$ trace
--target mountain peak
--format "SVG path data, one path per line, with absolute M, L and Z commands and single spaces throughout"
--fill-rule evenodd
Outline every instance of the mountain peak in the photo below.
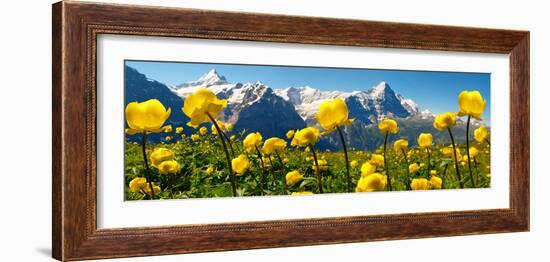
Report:
M 390 95 L 394 94 L 394 91 L 393 91 L 388 83 L 384 81 L 381 81 L 380 83 L 373 87 L 370 91 L 371 97 L 374 98 L 383 98 L 387 96 L 385 95 Z
M 228 83 L 225 77 L 219 74 L 216 70 L 217 69 L 211 69 L 210 71 L 203 75 L 196 81 L 194 82 L 199 83 L 200 83 L 207 86 L 217 84 L 224 84 Z

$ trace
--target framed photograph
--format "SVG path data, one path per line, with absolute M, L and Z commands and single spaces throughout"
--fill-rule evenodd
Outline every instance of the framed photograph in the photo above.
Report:
M 76 260 L 401 239 L 523 231 L 529 231 L 529 32 L 523 31 L 273 15 L 64 1 L 53 5 L 53 257 L 59 260 Z

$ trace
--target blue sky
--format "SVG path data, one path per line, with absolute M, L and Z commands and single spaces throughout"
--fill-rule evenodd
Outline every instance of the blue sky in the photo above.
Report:
M 470 73 L 415 71 L 368 69 L 330 68 L 316 67 L 274 66 L 200 63 L 166 62 L 138 61 L 126 61 L 127 65 L 136 69 L 150 78 L 164 83 L 176 85 L 196 80 L 211 69 L 214 68 L 230 82 L 235 83 L 239 82 L 243 83 L 260 81 L 274 89 L 285 88 L 291 86 L 309 86 L 323 90 L 360 91 L 369 89 L 382 81 L 386 81 L 394 91 L 413 100 L 420 105 L 421 110 L 428 109 L 435 113 L 439 113 L 458 110 L 457 103 L 458 94 L 463 90 L 478 90 L 487 101 L 487 105 L 483 116 L 488 123 L 490 119 L 490 73 Z

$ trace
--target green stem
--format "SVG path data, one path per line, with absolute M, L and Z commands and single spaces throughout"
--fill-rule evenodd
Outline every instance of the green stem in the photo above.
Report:
M 282 159 L 277 151 L 275 149 L 275 153 L 281 165 L 283 173 L 282 177 L 282 181 L 284 185 L 283 188 L 284 192 L 282 193 L 287 194 L 288 194 L 288 186 L 286 182 L 286 177 L 287 171 L 286 173 L 286 168 Z
M 236 155 L 235 154 L 232 144 L 230 140 L 225 133 L 225 132 L 222 131 L 221 133 L 223 137 L 224 137 L 228 144 L 233 158 L 235 158 Z
M 458 161 L 456 151 L 456 147 L 453 135 L 450 128 L 447 128 L 448 131 L 451 139 L 453 150 L 455 161 L 456 175 L 461 189 L 464 188 L 463 182 L 460 174 Z
M 316 168 L 315 173 L 316 173 L 318 189 L 319 189 L 319 193 L 323 193 L 322 183 L 322 179 L 318 162 L 317 156 L 314 149 L 312 144 L 309 144 L 309 147 L 313 155 Z
M 270 168 L 272 174 L 273 182 L 272 180 L 272 184 L 273 188 L 275 186 L 276 178 L 275 172 L 274 170 L 274 166 L 272 161 L 271 156 L 267 155 L 269 156 L 267 156 L 271 166 L 271 170 Z
M 383 149 L 384 163 L 385 168 L 386 172 L 388 187 L 388 191 L 392 191 L 392 186 L 390 174 L 388 164 L 387 166 L 386 148 L 387 144 L 387 140 L 389 133 L 390 132 L 386 132 L 385 136 Z
M 265 166 L 262 155 L 258 147 L 256 145 L 255 147 L 256 151 L 259 158 L 262 170 L 261 172 L 260 179 L 260 183 L 261 195 L 265 194 L 264 193 L 264 189 L 265 171 Z
M 430 151 L 428 147 L 426 147 L 427 155 L 428 159 L 427 157 L 427 168 L 428 172 L 430 171 L 431 167 L 431 160 L 430 162 L 431 156 Z
M 145 131 L 142 134 L 142 152 L 144 160 L 145 170 L 145 175 L 149 185 L 151 191 L 150 200 L 153 200 L 154 198 L 154 188 L 152 182 L 151 176 L 150 175 L 148 162 L 146 152 L 146 143 L 147 135 Z
M 484 139 L 486 143 L 490 146 L 491 145 L 489 140 L 486 138 Z
M 406 186 L 407 190 L 411 190 L 410 181 L 410 175 L 408 167 L 409 167 L 409 163 L 407 155 L 404 149 L 401 149 L 402 152 L 404 156 L 406 164 Z
M 344 138 L 343 134 L 339 126 L 336 126 L 337 129 L 339 134 L 344 151 L 344 154 L 346 163 L 346 167 L 347 191 L 350 192 L 351 192 L 351 182 L 350 178 L 349 161 L 347 150 L 347 147 Z
M 444 170 L 442 176 L 441 175 L 442 181 L 442 187 L 444 190 L 445 186 L 446 178 L 446 173 L 448 168 L 448 164 L 449 163 L 445 164 Z
M 469 149 L 469 131 L 471 116 L 469 115 L 467 119 L 466 134 L 466 148 L 468 163 L 468 165 L 471 181 L 474 188 L 476 187 L 476 183 L 475 181 L 476 179 L 473 174 L 471 166 L 471 161 Z
M 232 193 L 234 197 L 237 195 L 236 188 L 236 178 L 234 173 L 233 172 L 231 159 L 225 141 L 222 136 L 219 136 L 225 153 L 228 164 L 228 169 L 230 174 L 232 190 Z M 207 115 L 215 126 L 216 130 L 220 135 L 222 131 L 215 120 L 210 114 L 206 113 Z

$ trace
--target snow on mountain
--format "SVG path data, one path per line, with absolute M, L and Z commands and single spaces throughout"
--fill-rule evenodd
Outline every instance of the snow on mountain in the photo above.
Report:
M 245 107 L 259 102 L 268 91 L 270 95 L 276 95 L 292 105 L 299 116 L 308 123 L 314 122 L 315 115 L 319 108 L 321 102 L 327 99 L 342 98 L 347 102 L 350 112 L 350 116 L 369 124 L 386 117 L 406 117 L 420 114 L 418 106 L 413 100 L 405 98 L 392 90 L 388 83 L 383 81 L 371 88 L 361 91 L 346 92 L 338 91 L 324 91 L 309 86 L 299 87 L 290 87 L 283 89 L 272 89 L 259 81 L 255 83 L 231 83 L 214 69 L 212 69 L 195 81 L 171 87 L 172 92 L 183 98 L 193 93 L 199 88 L 207 88 L 212 91 L 219 97 L 228 100 L 228 108 L 224 111 L 226 121 L 237 122 L 240 111 Z
M 369 115 L 373 115 L 375 119 L 380 119 L 390 115 L 401 117 L 405 117 L 418 114 L 419 110 L 418 105 L 412 100 L 395 93 L 386 82 L 382 81 L 377 85 L 365 91 L 342 92 L 340 91 L 323 91 L 308 86 L 302 87 L 292 87 L 275 90 L 275 93 L 284 99 L 292 103 L 302 118 L 306 120 L 314 118 L 320 104 L 323 100 L 336 98 L 338 97 L 344 99 L 348 103 L 348 107 L 358 107 L 356 108 L 350 108 L 350 112 L 363 113 Z M 361 117 L 365 118 L 365 123 L 373 122 L 364 116 L 351 116 L 354 117 Z

